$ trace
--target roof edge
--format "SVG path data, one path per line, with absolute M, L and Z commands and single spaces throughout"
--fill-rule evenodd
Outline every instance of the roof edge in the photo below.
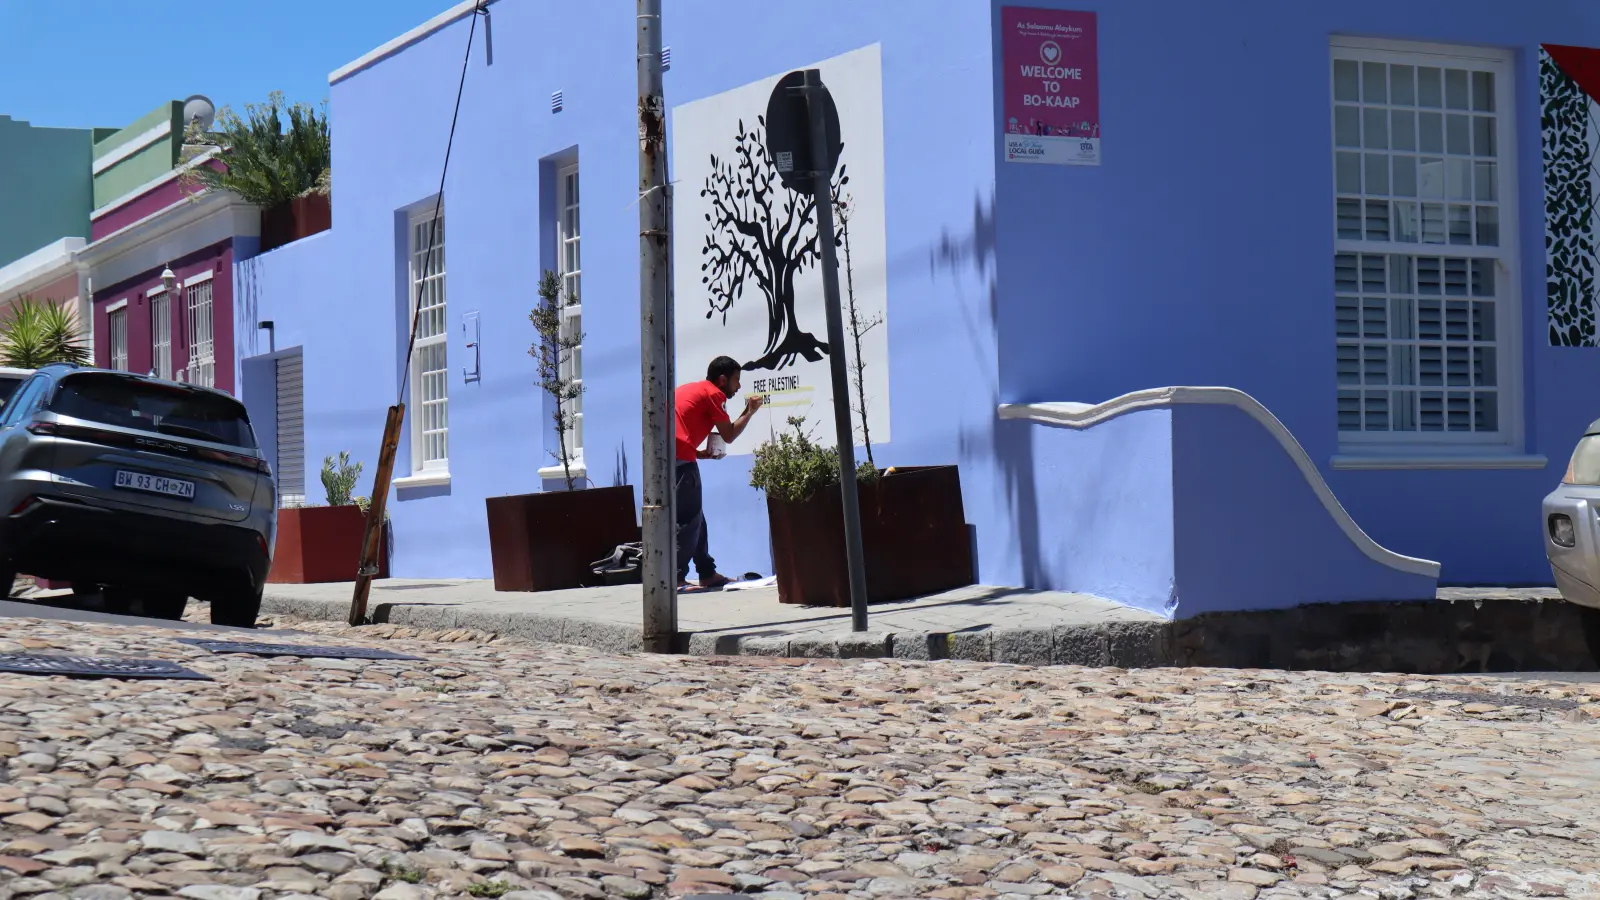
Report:
M 331 86 L 357 73 L 423 39 L 466 16 L 471 14 L 481 5 L 485 10 L 499 0 L 463 0 L 453 7 L 330 73 L 328 81 Z

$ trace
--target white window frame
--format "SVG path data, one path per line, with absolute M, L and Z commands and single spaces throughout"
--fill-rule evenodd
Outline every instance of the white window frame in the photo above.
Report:
M 1330 119 L 1330 215 L 1334 220 L 1334 253 L 1461 259 L 1488 261 L 1494 274 L 1494 313 L 1498 432 L 1404 431 L 1337 431 L 1339 452 L 1332 462 L 1335 468 L 1456 468 L 1464 463 L 1473 467 L 1539 467 L 1543 458 L 1517 455 L 1524 441 L 1524 399 L 1522 393 L 1521 315 L 1522 301 L 1519 257 L 1516 74 L 1513 53 L 1489 48 L 1336 37 L 1331 41 L 1327 100 Z M 1335 62 L 1343 60 L 1447 68 L 1465 68 L 1493 72 L 1495 117 L 1499 247 L 1339 238 L 1337 198 L 1370 196 L 1340 194 L 1337 182 L 1337 152 L 1352 149 L 1338 146 L 1334 75 Z M 1339 390 L 1352 388 L 1335 380 L 1336 407 Z M 1448 395 L 1448 385 L 1438 389 Z M 1351 338 L 1335 339 L 1350 344 Z
M 407 239 L 406 328 L 410 328 L 415 320 L 419 333 L 412 351 L 409 377 L 411 434 L 411 478 L 400 480 L 412 485 L 448 480 L 449 471 L 448 426 L 449 398 L 447 267 L 445 262 L 444 211 L 441 204 L 438 210 L 439 227 L 435 230 L 434 247 L 438 262 L 438 271 L 428 270 L 427 279 L 437 285 L 438 303 L 424 307 L 424 317 L 433 316 L 436 308 L 437 333 L 422 337 L 426 323 L 417 317 L 417 305 L 423 299 L 418 290 L 428 249 L 428 229 L 434 218 L 435 202 L 430 200 L 408 218 Z M 443 369 L 425 370 L 425 348 L 439 347 L 445 356 Z M 444 449 L 443 456 L 425 459 L 428 437 L 437 435 Z M 445 423 L 443 427 L 430 429 L 425 426 L 431 406 L 440 409 Z M 442 388 L 442 396 L 434 399 L 425 398 L 425 379 L 429 377 Z
M 169 380 L 173 379 L 172 356 L 172 321 L 171 298 L 164 287 L 158 287 L 147 291 L 147 300 L 149 305 L 151 328 L 151 370 L 156 377 Z
M 128 371 L 129 364 L 128 351 L 127 311 L 128 307 L 127 299 L 109 305 L 107 314 L 108 322 L 108 367 L 113 370 Z
M 556 271 L 561 283 L 562 338 L 582 333 L 581 188 L 578 163 L 559 167 L 556 177 L 556 202 L 554 228 L 556 243 Z M 583 446 L 583 396 L 562 403 L 572 417 L 572 428 L 567 432 L 566 441 L 571 458 L 570 469 L 574 476 L 586 475 Z M 580 345 L 565 353 L 559 375 L 582 388 L 582 349 Z M 564 467 L 558 462 L 538 470 L 541 478 L 564 478 Z M 579 303 L 565 305 L 568 297 L 578 297 Z
M 182 374 L 187 382 L 208 387 L 215 387 L 216 363 L 214 272 L 207 271 L 182 281 L 183 291 L 188 354 Z

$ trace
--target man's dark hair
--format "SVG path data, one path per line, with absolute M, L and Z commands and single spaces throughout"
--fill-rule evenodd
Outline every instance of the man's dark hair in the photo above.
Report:
M 720 378 L 724 376 L 735 376 L 740 370 L 740 364 L 732 358 L 727 356 L 719 356 L 709 364 L 706 377 L 708 381 L 715 383 Z

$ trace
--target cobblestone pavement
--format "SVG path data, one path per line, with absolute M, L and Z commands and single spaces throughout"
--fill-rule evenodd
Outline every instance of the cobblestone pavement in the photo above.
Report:
M 770 899 L 1092 897 L 1163 898 L 1600 896 L 1600 685 L 1203 670 L 1038 669 L 977 663 L 616 656 L 580 648 L 493 641 L 468 633 L 421 635 L 389 627 L 321 629 L 296 639 L 378 645 L 427 658 L 417 663 L 215 656 L 172 640 L 176 631 L 0 619 L 0 651 L 118 654 L 177 660 L 216 681 L 112 682 L 0 675 L 0 900 L 115 900 L 173 895 L 194 900 L 505 898 L 639 898 L 737 892 Z

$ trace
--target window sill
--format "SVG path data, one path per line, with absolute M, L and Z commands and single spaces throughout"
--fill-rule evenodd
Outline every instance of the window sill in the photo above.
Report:
M 1331 465 L 1334 470 L 1534 470 L 1548 468 L 1549 459 L 1542 455 L 1507 454 L 1487 455 L 1467 455 L 1342 454 L 1331 457 Z
M 544 467 L 537 470 L 538 477 L 543 480 L 556 480 L 566 478 L 566 472 L 559 463 L 555 465 Z M 585 478 L 587 473 L 584 461 L 580 458 L 571 462 L 569 466 L 571 475 L 575 478 Z
M 451 476 L 448 470 L 425 470 L 416 474 L 392 480 L 391 486 L 397 490 L 422 487 L 445 486 L 451 484 Z

